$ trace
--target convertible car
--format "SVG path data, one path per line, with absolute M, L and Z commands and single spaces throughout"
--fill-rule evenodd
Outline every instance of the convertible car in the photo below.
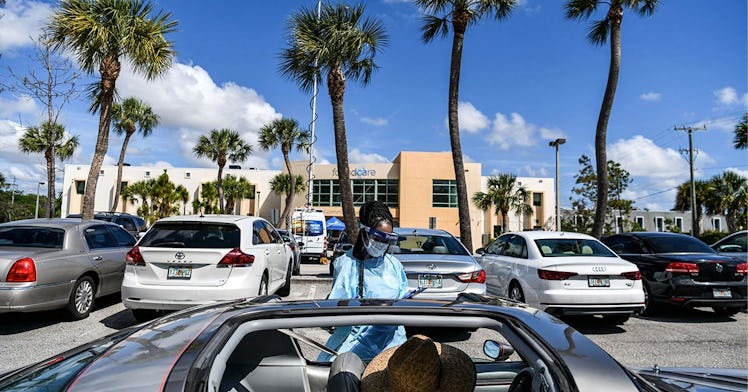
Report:
M 716 375 L 692 369 L 653 369 L 634 371 L 625 368 L 589 339 L 554 317 L 520 303 L 491 297 L 466 294 L 451 302 L 436 300 L 334 300 L 283 302 L 276 295 L 193 307 L 122 331 L 38 363 L 0 376 L 0 390 L 93 391 L 325 391 L 332 363 L 318 359 L 339 354 L 326 345 L 332 330 L 354 325 L 404 325 L 409 333 L 419 333 L 463 351 L 472 359 L 476 372 L 474 391 L 629 391 L 746 390 L 746 371 Z M 698 389 L 699 385 L 708 385 L 710 389 Z

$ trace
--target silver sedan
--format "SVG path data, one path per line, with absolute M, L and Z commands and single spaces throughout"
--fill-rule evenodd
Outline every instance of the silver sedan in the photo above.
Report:
M 133 236 L 116 224 L 94 220 L 84 222 L 79 219 L 35 219 L 0 224 L 0 313 L 37 311 L 64 308 L 71 319 L 81 319 L 87 317 L 93 306 L 95 298 L 119 291 L 125 268 L 125 254 L 136 242 Z

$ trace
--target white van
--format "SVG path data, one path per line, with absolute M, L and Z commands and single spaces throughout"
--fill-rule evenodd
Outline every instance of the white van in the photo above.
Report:
M 312 260 L 319 261 L 320 258 L 326 256 L 327 242 L 327 233 L 325 216 L 321 210 L 303 209 L 295 209 L 292 214 L 291 223 L 291 230 L 296 237 L 302 244 L 300 247 L 300 255 L 302 260 Z

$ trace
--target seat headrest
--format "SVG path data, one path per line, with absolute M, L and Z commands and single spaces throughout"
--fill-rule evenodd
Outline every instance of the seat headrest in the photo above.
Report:
M 445 254 L 449 253 L 447 248 L 444 246 L 434 246 L 432 250 L 433 253 L 438 254 Z

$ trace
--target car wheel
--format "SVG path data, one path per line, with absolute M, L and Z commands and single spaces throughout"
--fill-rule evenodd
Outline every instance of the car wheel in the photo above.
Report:
M 77 280 L 74 286 L 67 305 L 66 310 L 70 318 L 74 320 L 79 320 L 88 317 L 93 307 L 96 286 L 92 278 L 88 276 L 83 276 Z
M 261 280 L 259 287 L 258 295 L 267 295 L 268 293 L 268 280 L 267 273 L 264 273 Z
M 723 307 L 712 307 L 713 310 L 717 315 L 722 316 L 728 317 L 733 316 L 739 312 L 741 308 L 733 307 L 727 307 L 721 306 Z
M 603 321 L 611 325 L 621 325 L 628 321 L 630 317 L 629 315 L 603 315 Z
M 277 290 L 276 294 L 277 294 L 282 297 L 286 297 L 290 294 L 291 284 L 291 278 L 293 266 L 293 260 L 289 260 L 289 261 L 285 277 L 285 281 L 284 286 Z
M 150 309 L 131 309 L 132 314 L 136 321 L 140 322 L 144 322 L 152 320 L 158 317 L 158 311 Z
M 521 302 L 525 302 L 525 299 L 523 291 L 519 283 L 515 282 L 510 283 L 509 292 L 509 298 L 513 299 L 513 300 Z
M 644 307 L 640 313 L 645 316 L 649 316 L 653 315 L 656 311 L 656 305 L 650 289 L 647 283 L 643 281 L 644 301 Z

